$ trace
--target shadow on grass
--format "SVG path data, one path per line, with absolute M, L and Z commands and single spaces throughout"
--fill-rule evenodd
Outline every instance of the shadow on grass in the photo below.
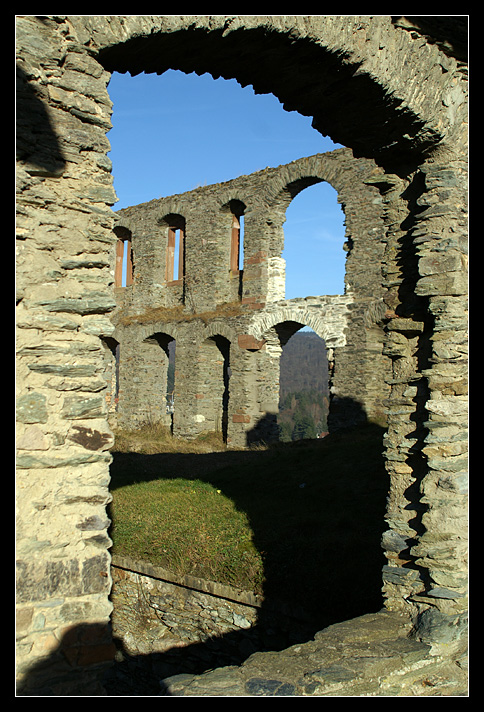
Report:
M 266 450 L 230 451 L 198 455 L 163 453 L 151 455 L 115 452 L 111 469 L 113 490 L 137 482 L 171 478 L 194 479 L 209 483 L 233 501 L 237 509 L 246 512 L 254 534 L 253 543 L 264 555 L 264 601 L 256 626 L 248 631 L 235 632 L 164 653 L 124 658 L 109 675 L 106 682 L 109 695 L 157 694 L 160 679 L 179 673 L 200 674 L 206 670 L 231 664 L 240 664 L 252 653 L 259 650 L 281 650 L 291 644 L 306 642 L 319 630 L 332 624 L 381 609 L 383 604 L 381 571 L 384 563 L 381 545 L 388 483 L 382 455 L 384 429 L 376 425 L 366 425 L 328 436 L 324 439 L 274 445 Z M 274 606 L 290 611 L 303 610 L 303 615 L 297 620 L 274 621 Z

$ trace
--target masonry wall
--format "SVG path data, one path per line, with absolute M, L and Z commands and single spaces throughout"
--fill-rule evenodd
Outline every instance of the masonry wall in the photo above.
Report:
M 344 405 L 344 375 L 358 354 L 373 351 L 379 364 L 392 367 L 383 384 L 373 378 L 369 360 L 357 366 L 354 396 L 366 403 L 382 402 L 386 418 L 385 456 L 390 485 L 383 545 L 388 563 L 381 574 L 387 609 L 407 614 L 415 627 L 433 641 L 434 648 L 448 651 L 465 630 L 467 605 L 466 570 L 467 515 L 466 354 L 467 332 L 467 94 L 466 39 L 461 17 L 319 16 L 17 16 L 18 101 L 17 106 L 17 568 L 18 686 L 22 695 L 102 694 L 98 673 L 111 659 L 111 575 L 107 516 L 112 436 L 108 423 L 113 369 L 106 357 L 114 334 L 116 242 L 113 191 L 108 137 L 112 107 L 107 88 L 111 71 L 162 72 L 168 68 L 205 72 L 253 85 L 256 91 L 274 93 L 286 108 L 313 117 L 313 127 L 349 148 L 365 167 L 374 160 L 376 173 L 362 177 L 379 209 L 376 263 L 365 247 L 371 232 L 359 231 L 361 272 L 348 270 L 346 297 L 350 298 L 346 351 L 335 358 L 334 393 Z M 242 334 L 223 319 L 223 333 L 207 320 L 206 337 L 222 336 L 233 344 L 239 336 L 250 337 L 263 296 L 279 301 L 278 251 L 263 248 L 279 239 L 287 191 L 285 180 L 276 189 L 280 207 L 272 226 L 257 221 L 256 211 L 248 212 L 246 230 L 255 230 L 241 296 L 239 279 L 217 285 L 215 305 L 237 301 L 248 313 Z M 185 292 L 174 284 L 170 301 L 159 273 L 147 287 L 161 307 L 178 309 L 174 338 L 190 338 L 178 310 L 188 311 L 194 294 L 197 313 L 215 306 L 196 282 Z M 217 243 L 204 245 L 217 275 L 228 251 Z M 382 276 L 378 290 L 365 293 L 366 273 L 380 266 Z M 234 383 L 255 404 L 254 384 L 240 377 Z M 139 324 L 141 342 L 160 330 L 161 323 Z M 242 348 L 234 360 L 248 361 L 261 350 Z M 154 247 L 147 230 L 143 246 L 148 263 Z M 351 207 L 342 184 L 337 186 L 349 219 Z M 353 328 L 352 317 L 369 325 L 365 333 Z M 187 413 L 198 394 L 187 392 Z M 242 420 L 253 413 L 232 413 Z M 172 323 L 164 316 L 164 334 Z
M 190 576 L 178 577 L 163 569 L 146 563 L 116 556 L 113 561 L 113 634 L 119 651 L 134 658 L 138 655 L 157 657 L 156 669 L 160 678 L 178 674 L 181 664 L 185 672 L 198 672 L 221 664 L 236 665 L 257 651 L 286 647 L 304 639 L 310 627 L 310 619 L 302 601 L 298 604 L 274 603 L 267 611 L 267 604 L 262 597 L 250 592 Z
M 163 418 L 165 374 L 154 364 L 159 350 L 146 347 L 160 338 L 176 340 L 176 406 L 173 418 L 174 433 L 191 437 L 204 430 L 222 429 L 229 444 L 243 446 L 259 438 L 268 440 L 277 438 L 277 416 L 279 397 L 279 360 L 284 344 L 301 326 L 311 326 L 325 341 L 330 359 L 338 364 L 332 382 L 332 421 L 335 427 L 347 427 L 371 418 L 384 420 L 385 376 L 390 370 L 390 361 L 382 355 L 383 341 L 382 261 L 384 250 L 383 202 L 376 186 L 366 184 L 364 179 L 383 173 L 372 161 L 354 158 L 345 148 L 331 153 L 304 158 L 287 165 L 269 169 L 217 185 L 209 186 L 119 211 L 116 232 L 130 237 L 133 265 L 133 283 L 118 292 L 119 306 L 112 318 L 116 325 L 115 338 L 120 344 L 120 391 L 116 422 L 124 426 Z M 326 179 L 339 191 L 338 198 L 345 209 L 347 261 L 345 294 L 286 300 L 283 258 L 285 212 L 292 199 L 307 186 Z M 183 224 L 184 276 L 175 283 L 165 274 L 170 252 L 170 222 Z M 236 275 L 231 268 L 233 216 L 242 213 L 244 217 L 244 261 Z M 224 365 L 230 368 L 230 378 L 223 387 Z M 150 401 L 155 390 L 159 405 L 157 409 Z M 155 367 L 159 382 L 156 388 L 152 382 Z M 149 334 L 166 334 L 159 338 Z

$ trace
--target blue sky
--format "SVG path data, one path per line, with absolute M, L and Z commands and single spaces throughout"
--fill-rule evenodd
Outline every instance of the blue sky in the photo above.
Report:
M 199 76 L 171 70 L 161 75 L 145 75 L 113 74 L 108 89 L 113 104 L 112 129 L 109 134 L 115 191 L 119 200 L 114 210 L 191 190 L 199 186 L 226 181 L 272 166 L 282 165 L 302 157 L 333 150 L 340 146 L 311 128 L 311 118 L 284 111 L 280 102 L 272 95 L 255 95 L 251 87 L 242 88 L 235 80 L 214 79 L 208 74 Z M 325 182 L 304 189 L 293 201 L 286 212 L 284 256 L 287 264 L 286 298 L 314 295 L 344 293 L 344 216 L 333 188 Z

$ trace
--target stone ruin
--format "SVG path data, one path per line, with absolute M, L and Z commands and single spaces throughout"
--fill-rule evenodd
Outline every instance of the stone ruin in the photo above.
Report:
M 383 352 L 382 322 L 386 309 L 382 301 L 381 268 L 384 252 L 384 204 L 376 184 L 381 173 L 372 161 L 356 161 L 346 148 L 329 154 L 313 156 L 214 186 L 208 186 L 119 211 L 115 232 L 118 237 L 118 265 L 125 251 L 129 255 L 125 286 L 117 286 L 118 307 L 112 318 L 115 329 L 106 344 L 108 379 L 114 386 L 109 398 L 113 423 L 130 428 L 147 421 L 165 421 L 177 436 L 194 437 L 205 431 L 220 431 L 229 445 L 244 446 L 256 440 L 275 440 L 279 397 L 279 360 L 283 345 L 301 327 L 310 326 L 325 342 L 333 374 L 331 418 L 348 426 L 367 418 L 384 417 L 384 402 L 390 390 L 384 379 L 390 375 L 390 365 Z M 285 266 L 283 258 L 285 212 L 292 199 L 307 186 L 324 179 L 336 188 L 346 214 L 348 245 L 345 295 L 285 299 Z M 166 419 L 169 343 L 175 354 L 175 407 Z M 173 259 L 175 239 L 180 240 L 179 271 L 174 275 Z M 244 265 L 239 264 L 240 220 L 243 214 Z
M 467 622 L 467 83 L 466 16 L 50 16 L 17 16 L 17 452 L 17 669 L 20 695 L 103 695 L 102 672 L 112 661 L 110 541 L 108 533 L 109 474 L 112 425 L 136 426 L 151 418 L 169 423 L 176 435 L 192 438 L 207 430 L 220 430 L 230 447 L 273 438 L 277 417 L 280 352 L 292 333 L 308 325 L 326 342 L 331 377 L 330 430 L 373 420 L 385 424 L 384 455 L 390 483 L 382 544 L 387 562 L 381 573 L 385 612 L 398 614 L 435 655 L 461 655 Z M 107 133 L 111 127 L 110 73 L 163 72 L 170 68 L 231 78 L 278 97 L 286 108 L 313 117 L 313 127 L 347 147 L 115 212 Z M 345 215 L 347 252 L 344 294 L 284 299 L 283 225 L 288 204 L 302 189 L 323 180 L 335 187 Z M 166 400 L 166 373 L 171 349 L 176 351 L 175 409 Z M 244 263 L 239 262 L 240 219 L 244 219 Z M 122 283 L 120 263 L 128 255 L 127 279 Z M 179 264 L 173 258 L 178 243 Z

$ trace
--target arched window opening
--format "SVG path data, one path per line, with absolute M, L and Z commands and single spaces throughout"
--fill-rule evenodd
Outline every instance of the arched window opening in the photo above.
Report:
M 144 386 L 143 407 L 149 409 L 151 418 L 156 422 L 161 422 L 172 430 L 176 399 L 175 368 L 176 340 L 168 334 L 159 332 L 152 335 L 144 340 L 143 344 L 151 344 L 149 352 L 144 349 Z
M 166 263 L 165 270 L 165 278 L 167 283 L 178 282 L 182 281 L 185 276 L 185 221 L 183 217 L 176 215 L 170 215 L 165 218 L 163 222 L 168 224 L 167 233 Z
M 115 287 L 126 287 L 132 285 L 133 281 L 133 264 L 132 247 L 131 234 L 127 229 L 118 227 L 114 230 L 118 237 L 116 248 L 115 275 Z
M 241 270 L 241 264 L 244 264 L 241 260 L 241 250 L 243 247 L 243 216 L 238 217 L 233 215 L 232 225 L 231 246 L 231 271 L 235 273 Z
M 230 230 L 230 242 L 229 271 L 232 278 L 237 281 L 237 288 L 236 295 L 239 299 L 242 297 L 243 279 L 244 249 L 244 214 L 246 207 L 242 201 L 234 199 L 222 207 L 222 212 L 228 215 L 227 222 L 227 226 Z
M 346 254 L 344 250 L 345 231 L 344 214 L 340 205 L 337 201 L 337 192 L 329 183 L 321 181 L 306 187 L 295 195 L 286 211 L 286 220 L 284 224 L 284 249 L 282 255 L 286 263 L 286 299 L 309 296 L 345 294 L 345 272 Z
M 325 342 L 313 331 L 306 327 L 291 333 L 287 328 L 291 323 L 281 325 L 277 330 L 280 335 L 282 350 L 280 361 L 280 393 L 278 423 L 280 440 L 287 442 L 305 439 L 313 439 L 325 437 L 328 433 L 327 421 L 329 409 L 329 385 L 328 362 Z
M 244 217 L 245 205 L 240 201 L 236 200 L 232 200 L 229 204 L 232 217 L 231 236 L 230 269 L 234 274 L 243 270 L 243 257 L 244 249 L 243 245 L 244 237 Z
M 167 257 L 166 268 L 166 280 L 169 282 L 183 280 L 184 272 L 184 231 L 180 228 L 170 227 L 168 231 Z
M 169 228 L 168 237 L 167 260 L 167 281 L 177 281 L 182 279 L 184 275 L 184 263 L 183 259 L 184 239 L 184 234 L 182 228 Z
M 215 335 L 205 340 L 201 347 L 200 362 L 200 391 L 197 395 L 200 413 L 203 417 L 203 430 L 222 434 L 223 442 L 227 442 L 228 424 L 229 391 L 230 367 L 230 343 L 226 338 L 219 335 Z

